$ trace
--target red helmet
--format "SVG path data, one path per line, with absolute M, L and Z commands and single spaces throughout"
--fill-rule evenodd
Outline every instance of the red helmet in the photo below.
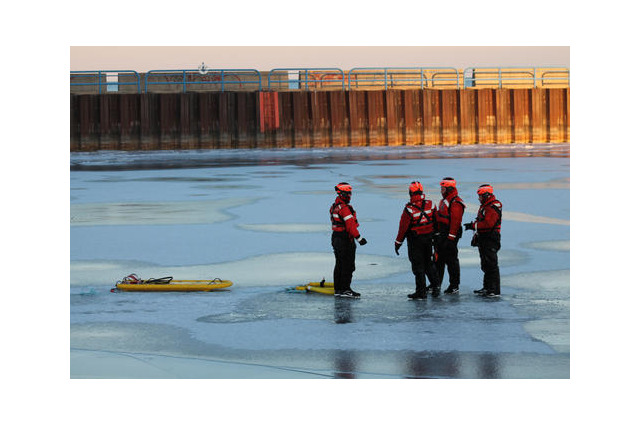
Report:
M 352 187 L 349 183 L 345 182 L 341 182 L 334 187 L 334 188 L 337 193 L 342 197 L 346 196 L 349 197 L 351 196 L 352 188 Z
M 445 177 L 441 180 L 440 185 L 443 187 L 450 187 L 455 188 L 456 186 L 456 181 L 451 177 Z
M 493 194 L 493 189 L 491 185 L 487 184 L 483 184 L 478 188 L 477 193 L 480 196 L 486 194 Z
M 423 185 L 418 181 L 412 181 L 409 187 L 409 192 L 410 194 L 423 193 Z

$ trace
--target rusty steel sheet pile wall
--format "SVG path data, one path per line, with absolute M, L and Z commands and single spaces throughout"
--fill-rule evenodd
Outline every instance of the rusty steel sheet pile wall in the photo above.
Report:
M 570 88 L 500 89 L 485 88 L 481 89 L 436 89 L 347 91 L 209 92 L 124 94 L 72 94 L 70 99 L 71 121 L 70 133 L 71 151 L 126 150 L 297 148 L 427 145 L 538 143 L 568 143 L 570 138 Z

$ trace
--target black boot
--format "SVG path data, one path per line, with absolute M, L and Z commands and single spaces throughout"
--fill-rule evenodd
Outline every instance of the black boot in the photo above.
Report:
M 459 289 L 458 286 L 449 285 L 447 289 L 443 292 L 446 294 L 457 294 L 459 293 Z
M 427 298 L 427 292 L 425 291 L 415 291 L 417 292 L 408 295 L 408 298 L 415 300 L 422 300 Z

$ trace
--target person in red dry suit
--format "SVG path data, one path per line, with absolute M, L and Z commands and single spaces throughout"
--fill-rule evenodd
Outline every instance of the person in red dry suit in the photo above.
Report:
M 334 292 L 336 297 L 359 298 L 360 294 L 351 289 L 352 274 L 355 270 L 356 240 L 361 245 L 365 245 L 368 241 L 361 236 L 358 230 L 359 225 L 356 216 L 356 212 L 350 204 L 352 189 L 351 185 L 346 182 L 341 182 L 334 187 L 338 197 L 336 198 L 330 209 L 330 217 L 332 228 L 332 237 L 331 241 L 335 257 L 335 265 L 333 274 L 334 280 Z
M 464 224 L 465 230 L 476 230 L 471 244 L 478 247 L 481 263 L 481 268 L 484 273 L 483 284 L 483 289 L 474 290 L 474 293 L 487 297 L 496 297 L 500 295 L 500 274 L 497 254 L 501 247 L 501 231 L 502 203 L 494 196 L 492 186 L 488 184 L 482 184 L 477 191 L 478 197 L 481 204 L 475 221 Z
M 446 177 L 441 180 L 440 185 L 442 198 L 437 209 L 436 248 L 437 255 L 436 268 L 438 272 L 439 281 L 439 285 L 442 283 L 446 266 L 449 276 L 449 284 L 443 293 L 447 294 L 456 294 L 459 292 L 460 276 L 460 269 L 457 244 L 462 234 L 462 219 L 465 208 L 463 201 L 459 196 L 456 186 L 456 181 L 450 177 Z
M 427 297 L 426 276 L 429 280 L 433 297 L 439 296 L 439 281 L 433 260 L 433 247 L 434 227 L 436 219 L 436 210 L 431 201 L 425 198 L 423 186 L 419 181 L 413 181 L 409 187 L 410 200 L 405 206 L 401 215 L 398 232 L 395 242 L 395 252 L 399 256 L 399 250 L 406 236 L 408 243 L 408 254 L 415 280 L 415 292 L 407 296 L 412 299 L 423 299 Z

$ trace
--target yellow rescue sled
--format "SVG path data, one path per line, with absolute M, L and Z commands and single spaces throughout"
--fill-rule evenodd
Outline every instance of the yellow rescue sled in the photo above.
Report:
M 115 287 L 110 291 L 143 292 L 195 292 L 202 291 L 207 292 L 220 290 L 232 286 L 232 281 L 224 280 L 217 278 L 210 280 L 174 280 L 173 277 L 153 278 L 146 280 L 142 280 L 135 274 L 131 274 L 116 283 Z
M 334 295 L 334 283 L 323 280 L 319 282 L 310 282 L 304 285 L 297 286 L 287 289 L 287 291 L 292 292 L 301 292 L 310 293 L 308 292 L 330 295 Z

